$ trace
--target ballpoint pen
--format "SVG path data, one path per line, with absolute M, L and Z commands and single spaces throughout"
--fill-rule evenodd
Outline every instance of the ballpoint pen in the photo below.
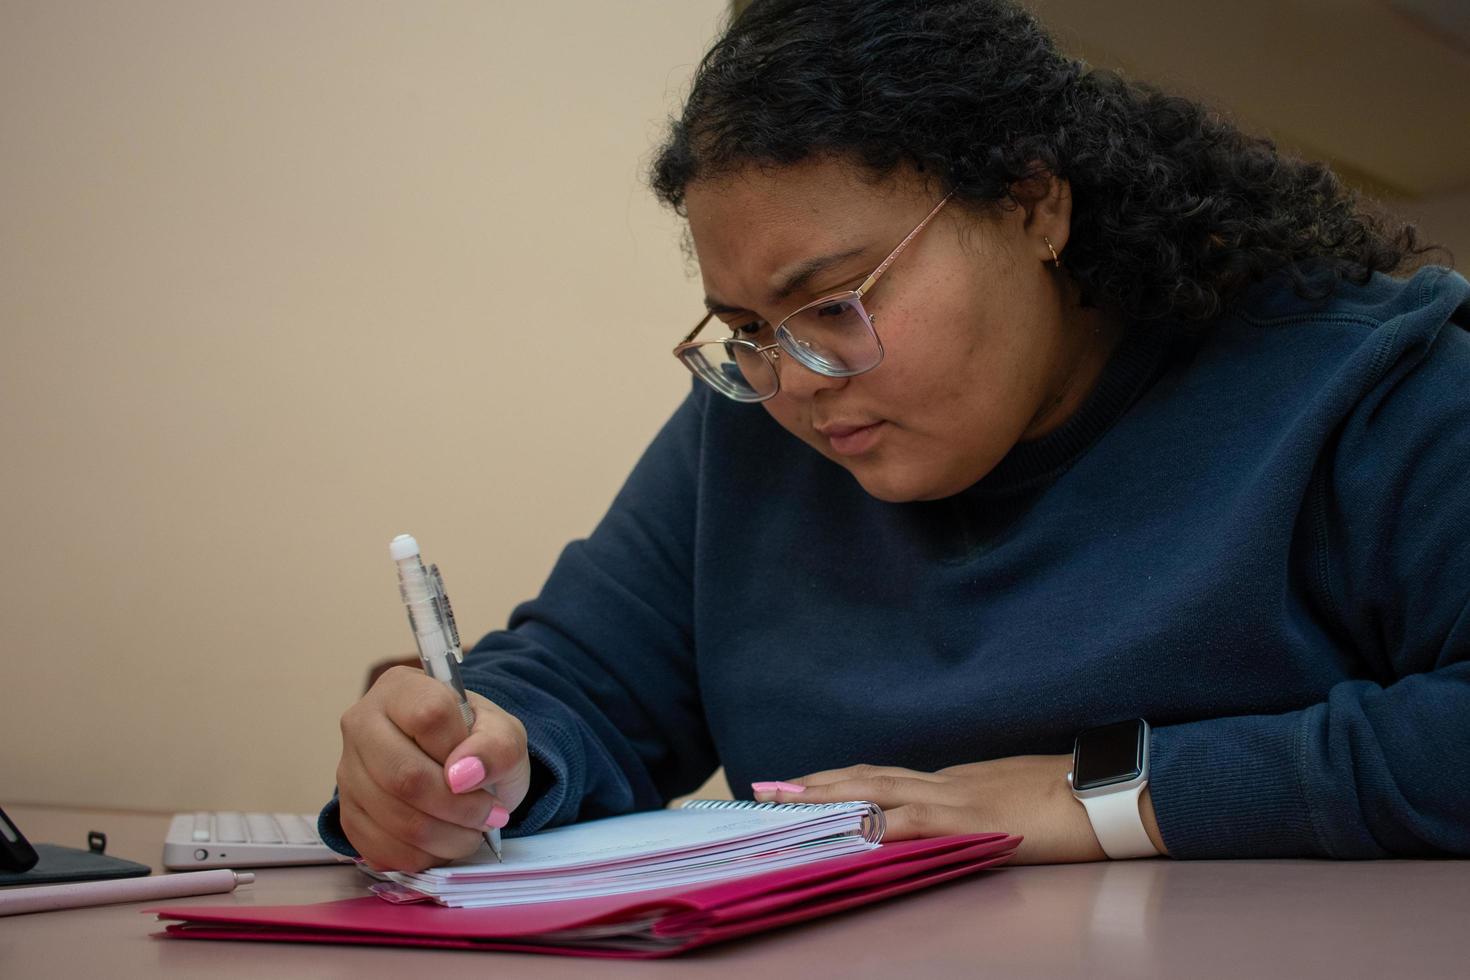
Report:
M 417 540 L 409 534 L 400 534 L 390 542 L 390 553 L 397 566 L 400 589 L 426 674 L 446 684 L 456 695 L 460 712 L 467 729 L 472 728 L 475 718 L 474 710 L 467 699 L 459 668 L 463 655 L 453 614 L 437 565 L 424 566 Z M 486 831 L 484 836 L 499 862 L 504 860 L 499 828 Z

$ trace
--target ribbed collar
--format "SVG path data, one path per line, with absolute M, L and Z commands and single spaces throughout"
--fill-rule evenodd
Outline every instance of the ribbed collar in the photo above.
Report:
M 1061 426 L 1039 439 L 1018 443 L 984 478 L 964 493 L 987 496 L 1024 490 L 1049 482 L 1065 470 L 1094 444 L 1128 409 L 1156 378 L 1165 362 L 1170 333 L 1166 327 L 1134 323 L 1110 357 L 1095 387 L 1082 404 Z

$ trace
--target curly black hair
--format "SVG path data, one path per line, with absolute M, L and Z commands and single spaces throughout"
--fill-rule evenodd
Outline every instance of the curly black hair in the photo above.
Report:
M 651 165 L 650 182 L 658 197 L 682 215 L 687 185 L 753 164 L 783 166 L 825 153 L 858 162 L 878 178 L 905 164 L 935 178 L 976 209 L 1017 206 L 1017 188 L 1052 173 L 1069 181 L 1073 198 L 1072 225 L 1063 265 L 1079 286 L 1082 305 L 1106 307 L 1134 319 L 1198 324 L 1217 317 L 1248 284 L 1276 273 L 1288 275 L 1299 296 L 1328 298 L 1341 278 L 1363 283 L 1375 272 L 1405 272 L 1436 245 L 1422 245 L 1414 227 L 1379 218 L 1325 165 L 1284 155 L 1270 139 L 1245 134 L 1208 107 L 1066 57 L 1032 15 L 1008 0 L 757 0 L 726 29 L 699 65 L 689 98 Z

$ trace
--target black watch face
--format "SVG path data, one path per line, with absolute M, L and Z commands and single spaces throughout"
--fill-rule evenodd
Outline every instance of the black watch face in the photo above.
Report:
M 1143 740 L 1145 727 L 1141 720 L 1136 719 L 1087 730 L 1078 736 L 1074 755 L 1073 786 L 1075 790 L 1086 790 L 1135 779 L 1141 775 L 1144 750 Z

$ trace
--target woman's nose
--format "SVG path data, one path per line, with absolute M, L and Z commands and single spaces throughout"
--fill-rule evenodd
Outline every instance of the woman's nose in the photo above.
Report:
M 776 366 L 779 376 L 781 392 L 786 393 L 798 398 L 813 398 L 819 391 L 842 388 L 849 379 L 831 377 L 812 370 L 801 363 L 788 353 L 777 351 Z

